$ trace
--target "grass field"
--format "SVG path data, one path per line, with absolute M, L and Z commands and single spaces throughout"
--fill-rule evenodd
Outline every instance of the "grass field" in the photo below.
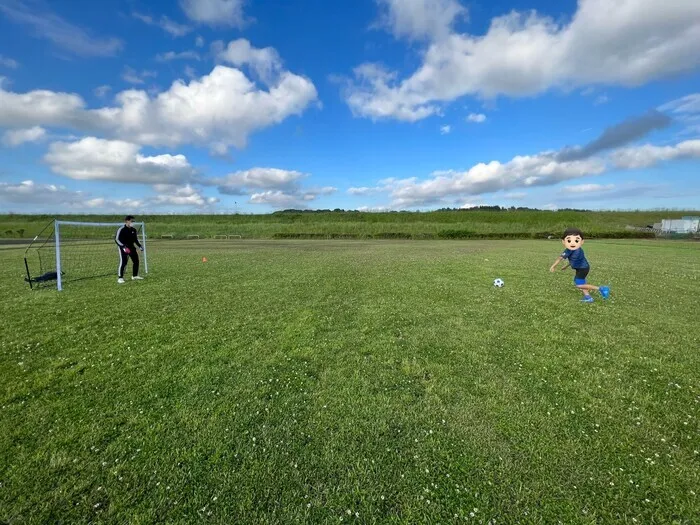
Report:
M 153 242 L 149 245 L 149 273 L 146 280 L 118 286 L 114 276 L 69 284 L 64 291 L 30 290 L 23 281 L 22 249 L 0 248 L 0 252 L 0 523 L 459 523 L 697 523 L 700 515 L 700 339 L 698 323 L 700 288 L 700 243 L 652 241 L 588 241 L 584 247 L 592 268 L 588 282 L 611 284 L 612 299 L 581 305 L 570 272 L 547 272 L 562 247 L 559 241 L 245 241 Z M 495 276 L 506 280 L 502 290 L 491 286 Z

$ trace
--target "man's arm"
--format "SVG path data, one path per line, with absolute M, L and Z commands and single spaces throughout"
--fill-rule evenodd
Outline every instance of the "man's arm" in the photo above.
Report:
M 122 241 L 120 237 L 121 237 L 124 226 L 121 226 L 117 231 L 115 238 L 115 242 L 122 248 L 124 247 L 124 243 Z

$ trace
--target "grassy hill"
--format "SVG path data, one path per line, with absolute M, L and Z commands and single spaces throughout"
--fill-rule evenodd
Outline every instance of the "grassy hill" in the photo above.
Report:
M 379 213 L 337 210 L 306 211 L 292 210 L 256 215 L 239 214 L 227 215 L 143 215 L 136 219 L 146 221 L 148 237 L 156 238 L 166 235 L 176 239 L 194 235 L 209 238 L 219 235 L 239 235 L 244 238 L 272 239 L 277 238 L 394 238 L 417 239 L 462 238 L 540 238 L 560 234 L 566 227 L 575 226 L 581 228 L 588 236 L 602 238 L 639 237 L 650 236 L 649 232 L 630 231 L 627 226 L 643 227 L 668 218 L 679 218 L 686 215 L 700 215 L 700 211 L 596 211 L 570 210 L 548 211 L 524 209 L 501 209 L 496 207 L 461 210 L 442 210 L 427 212 L 385 212 Z M 59 216 L 9 214 L 0 216 L 0 238 L 33 238 L 55 218 L 66 220 L 104 222 L 121 222 L 122 215 L 63 215 Z M 91 230 L 81 230 L 84 234 Z

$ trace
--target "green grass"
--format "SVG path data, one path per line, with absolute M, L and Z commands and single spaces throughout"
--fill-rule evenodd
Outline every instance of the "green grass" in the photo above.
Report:
M 137 217 L 146 222 L 148 235 L 154 239 L 166 235 L 183 239 L 190 235 L 198 235 L 202 238 L 211 238 L 216 235 L 240 235 L 245 238 L 271 239 L 277 236 L 305 235 L 350 236 L 357 238 L 369 238 L 390 234 L 398 234 L 405 238 L 438 238 L 442 232 L 459 231 L 462 236 L 485 235 L 496 237 L 507 235 L 546 238 L 548 234 L 559 235 L 568 227 L 577 226 L 590 236 L 628 236 L 635 233 L 625 229 L 628 225 L 642 227 L 658 222 L 665 218 L 678 218 L 688 215 L 700 215 L 700 211 L 603 211 L 599 212 L 518 210 L 493 211 L 477 210 L 451 210 L 453 211 L 375 213 L 347 211 L 287 212 L 258 215 L 154 215 Z M 32 238 L 56 217 L 46 215 L 0 215 L 0 238 Z M 123 216 L 74 215 L 57 217 L 64 220 L 103 222 L 120 222 Z M 83 234 L 91 230 L 80 230 Z
M 700 295 L 700 243 L 590 240 L 584 247 L 592 268 L 588 282 L 611 284 L 612 300 L 585 305 L 571 283 L 572 272 L 547 272 L 560 249 L 559 241 L 431 241 L 419 242 L 269 241 L 207 242 L 151 242 L 147 280 L 118 286 L 113 277 L 69 284 L 64 291 L 30 290 L 23 281 L 22 249 L 0 249 L 0 511 L 0 522 L 23 523 L 346 523 L 695 523 L 700 513 L 700 364 L 697 299 Z M 506 280 L 504 289 L 491 286 L 495 276 Z

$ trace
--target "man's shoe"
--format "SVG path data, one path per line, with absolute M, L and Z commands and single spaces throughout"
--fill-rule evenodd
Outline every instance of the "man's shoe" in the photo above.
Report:
M 143 280 L 144 278 L 140 276 L 134 276 L 133 275 L 132 280 Z
M 122 284 L 126 282 L 125 281 L 123 278 L 118 278 L 117 282 L 118 284 Z
M 587 296 L 582 299 L 581 298 L 581 302 L 590 303 L 594 302 L 593 298 L 591 296 Z
M 610 290 L 608 286 L 601 286 L 599 289 L 599 291 L 603 299 L 608 299 L 610 295 Z

